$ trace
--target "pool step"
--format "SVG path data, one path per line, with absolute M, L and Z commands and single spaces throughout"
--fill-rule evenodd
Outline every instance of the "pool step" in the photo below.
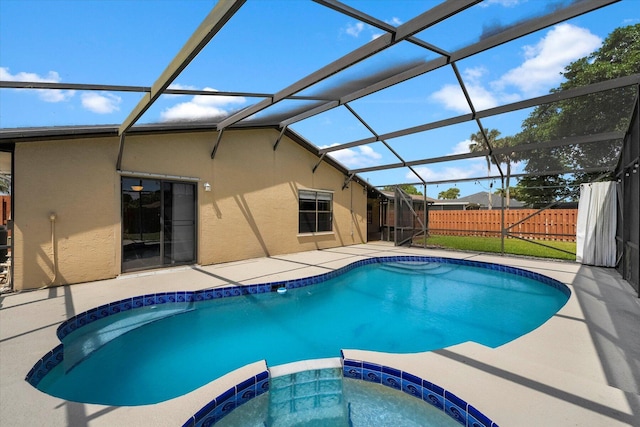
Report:
M 269 392 L 269 404 L 268 417 L 266 425 L 270 427 L 282 427 L 328 425 L 339 427 L 350 427 L 349 412 L 349 405 L 344 401 L 341 368 L 314 369 L 277 376 L 270 379 Z
M 427 274 L 434 275 L 443 274 L 452 271 L 453 267 L 449 264 L 446 264 L 434 262 L 400 262 L 386 262 L 382 264 L 380 268 L 384 270 L 406 274 L 411 274 L 422 275 Z
M 113 340 L 133 330 L 157 321 L 193 311 L 193 303 L 178 303 L 172 304 L 148 306 L 123 312 L 117 317 L 110 317 L 108 322 L 104 321 L 96 321 L 73 332 L 63 339 L 64 347 L 64 362 L 65 372 L 68 372 L 96 351 Z

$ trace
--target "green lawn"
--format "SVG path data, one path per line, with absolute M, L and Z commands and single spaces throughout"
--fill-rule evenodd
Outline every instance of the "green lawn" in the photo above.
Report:
M 537 242 L 573 253 L 570 254 L 518 239 L 505 239 L 504 243 L 505 249 L 505 253 L 517 255 L 522 255 L 535 257 L 550 258 L 569 260 L 575 260 L 576 242 L 547 241 L 537 241 Z M 434 247 L 484 252 L 501 252 L 501 238 L 495 237 L 453 236 L 433 235 L 427 238 L 427 245 Z M 413 243 L 421 245 L 424 241 L 420 240 Z

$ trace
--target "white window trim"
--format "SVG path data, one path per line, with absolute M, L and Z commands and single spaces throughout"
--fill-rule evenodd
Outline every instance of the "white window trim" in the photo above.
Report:
M 331 231 L 318 231 L 302 233 L 298 232 L 297 237 L 323 236 L 331 235 L 335 235 L 334 220 L 335 220 L 334 211 L 334 206 L 333 206 L 335 191 L 331 190 L 308 188 L 298 188 L 297 200 L 300 201 L 300 192 L 304 191 L 320 193 L 326 193 L 331 194 Z M 298 221 L 298 227 L 301 225 Z M 300 212 L 299 208 L 297 212 Z

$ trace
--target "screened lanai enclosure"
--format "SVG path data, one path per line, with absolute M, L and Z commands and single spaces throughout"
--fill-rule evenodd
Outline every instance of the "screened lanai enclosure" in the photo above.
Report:
M 221 0 L 205 13 L 191 35 L 175 32 L 182 49 L 166 49 L 142 35 L 135 49 L 154 48 L 167 65 L 151 70 L 152 79 L 132 82 L 126 68 L 149 66 L 130 58 L 126 64 L 111 61 L 109 81 L 34 79 L 5 71 L 0 82 L 2 118 L 1 149 L 10 155 L 16 144 L 49 138 L 118 135 L 119 147 L 113 170 L 121 170 L 131 136 L 147 133 L 204 131 L 213 133 L 208 154 L 213 166 L 230 130 L 275 128 L 273 148 L 275 154 L 284 135 L 294 134 L 312 144 L 318 162 L 307 166 L 314 171 L 329 159 L 344 166 L 343 190 L 355 180 L 368 183 L 368 236 L 403 244 L 424 244 L 429 232 L 429 212 L 438 202 L 437 193 L 450 187 L 465 186 L 500 195 L 500 202 L 488 207 L 504 213 L 510 209 L 510 199 L 520 198 L 534 214 L 580 201 L 581 185 L 604 181 L 614 182 L 615 216 L 597 221 L 615 221 L 614 266 L 638 292 L 639 201 L 638 164 L 640 139 L 638 102 L 640 77 L 637 61 L 629 67 L 628 52 L 639 52 L 640 37 L 629 45 L 622 32 L 606 40 L 616 49 L 588 57 L 602 45 L 604 34 L 576 58 L 568 58 L 546 78 L 552 66 L 542 55 L 554 39 L 580 44 L 597 37 L 588 29 L 618 13 L 615 23 L 606 33 L 624 25 L 629 1 L 604 0 L 507 2 L 467 0 L 435 1 L 352 1 L 320 0 L 296 2 Z M 38 103 L 32 93 L 91 95 L 118 101 L 117 115 L 56 115 L 54 103 Z M 503 219 L 497 237 L 524 240 L 511 223 Z M 622 62 L 614 71 L 589 70 L 589 63 Z M 397 184 L 414 186 L 422 195 L 407 195 Z M 137 21 L 141 34 L 152 31 L 152 22 Z M 626 31 L 639 33 L 637 21 L 632 21 Z M 324 46 L 319 53 L 306 47 L 312 43 Z M 10 242 L 0 242 L 0 249 L 11 251 Z M 264 15 L 258 24 L 249 18 Z M 38 114 L 24 114 L 37 107 Z

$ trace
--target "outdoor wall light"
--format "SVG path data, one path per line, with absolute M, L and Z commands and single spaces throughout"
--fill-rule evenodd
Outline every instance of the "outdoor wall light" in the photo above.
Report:
M 204 189 L 206 192 L 210 192 L 211 190 L 211 184 L 210 186 L 209 182 L 205 182 L 204 185 Z
M 134 191 L 138 192 L 142 191 L 144 187 L 141 185 L 133 185 L 132 184 L 131 189 Z

